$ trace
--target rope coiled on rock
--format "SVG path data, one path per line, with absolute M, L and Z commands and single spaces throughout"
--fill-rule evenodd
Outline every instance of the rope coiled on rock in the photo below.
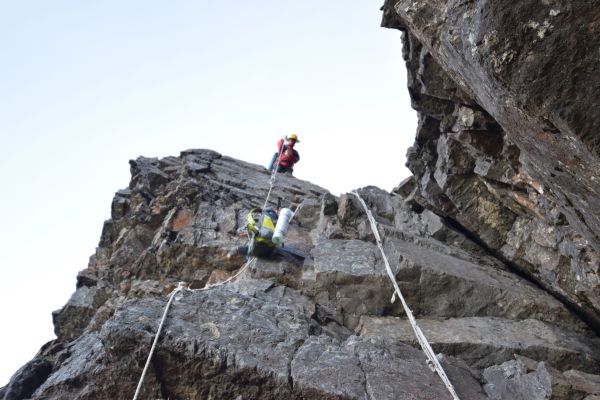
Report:
M 427 362 L 430 368 L 438 374 L 452 396 L 454 400 L 460 400 L 454 388 L 425 336 L 418 326 L 416 321 L 401 292 L 384 251 L 381 238 L 377 228 L 376 222 L 372 214 L 364 200 L 363 200 L 356 190 L 351 193 L 356 196 L 364 209 L 368 218 L 379 249 L 382 254 L 388 276 L 392 282 L 396 294 L 401 301 L 407 317 L 423 351 L 428 359 Z

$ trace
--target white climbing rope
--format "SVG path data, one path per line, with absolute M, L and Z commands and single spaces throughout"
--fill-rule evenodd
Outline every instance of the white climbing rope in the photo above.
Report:
M 267 194 L 264 205 L 263 204 L 262 210 L 263 214 L 267 206 L 275 182 L 282 153 L 283 153 L 283 148 L 285 144 L 282 144 L 281 148 L 276 159 L 270 179 L 270 187 Z
M 161 332 L 165 320 L 172 302 L 176 294 L 184 289 L 191 292 L 208 290 L 220 286 L 222 286 L 232 281 L 244 272 L 257 258 L 253 257 L 244 264 L 237 273 L 226 280 L 222 282 L 214 284 L 198 289 L 189 289 L 184 282 L 179 282 L 178 286 L 171 294 L 168 302 L 166 306 L 156 334 L 148 357 L 134 395 L 133 400 L 136 400 L 140 391 L 152 357 Z
M 224 281 L 217 283 L 208 285 L 203 288 L 195 289 L 189 289 L 189 288 L 186 290 L 193 292 L 205 291 L 217 287 L 222 286 L 232 281 L 238 277 L 240 275 L 251 265 L 256 261 L 256 257 L 253 257 L 247 261 L 240 269 L 238 272 Z
M 161 319 L 158 330 L 156 334 L 147 360 L 144 368 L 139 382 L 137 386 L 136 391 L 132 400 L 136 400 L 141 390 L 142 385 L 154 351 L 161 331 L 169 309 L 172 302 L 176 294 L 181 291 L 184 287 L 184 283 L 179 281 L 177 288 L 173 290 L 163 313 L 162 319 Z
M 418 326 L 416 321 L 401 292 L 384 251 L 381 238 L 378 231 L 375 219 L 364 200 L 363 200 L 356 190 L 351 193 L 357 197 L 365 211 L 370 223 L 373 232 L 376 239 L 377 245 L 382 255 L 386 267 L 387 273 L 394 287 L 396 294 L 401 301 L 408 318 L 421 347 L 428 359 L 428 364 L 430 368 L 438 374 L 444 383 L 454 400 L 460 400 L 453 386 L 442 367 L 434 352 L 422 331 Z

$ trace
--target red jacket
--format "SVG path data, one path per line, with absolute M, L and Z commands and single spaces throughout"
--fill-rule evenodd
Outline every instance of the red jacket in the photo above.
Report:
M 296 150 L 284 143 L 284 139 L 283 138 L 278 141 L 278 154 L 280 155 L 278 158 L 278 162 L 280 166 L 286 168 L 293 169 L 293 165 L 298 162 L 300 158 L 299 154 Z

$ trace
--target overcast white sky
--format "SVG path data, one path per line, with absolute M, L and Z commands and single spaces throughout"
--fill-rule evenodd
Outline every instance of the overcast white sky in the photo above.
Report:
M 294 174 L 338 194 L 371 184 L 389 190 L 410 174 L 404 166 L 406 150 L 413 143 L 417 114 L 410 108 L 399 32 L 380 28 L 382 0 L 227 1 L 141 0 L 117 1 L 18 0 L 0 2 L 0 212 L 0 303 L 2 318 L 0 333 L 0 387 L 7 383 L 13 373 L 36 354 L 42 344 L 54 338 L 50 312 L 63 306 L 74 290 L 76 273 L 85 267 L 98 242 L 103 222 L 110 217 L 110 205 L 114 192 L 129 185 L 129 160 L 138 156 L 165 157 L 190 148 L 207 148 L 250 162 L 267 165 L 279 137 L 295 132 L 302 142 L 296 146 L 302 158 Z

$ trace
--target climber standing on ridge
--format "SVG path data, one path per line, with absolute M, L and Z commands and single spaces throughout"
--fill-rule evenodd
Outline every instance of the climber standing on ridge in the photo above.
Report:
M 277 144 L 278 150 L 273 156 L 269 165 L 269 171 L 273 171 L 276 165 L 278 166 L 277 172 L 289 173 L 291 176 L 293 172 L 293 167 L 300 159 L 299 153 L 294 149 L 294 145 L 300 142 L 296 134 L 292 134 L 279 140 Z

